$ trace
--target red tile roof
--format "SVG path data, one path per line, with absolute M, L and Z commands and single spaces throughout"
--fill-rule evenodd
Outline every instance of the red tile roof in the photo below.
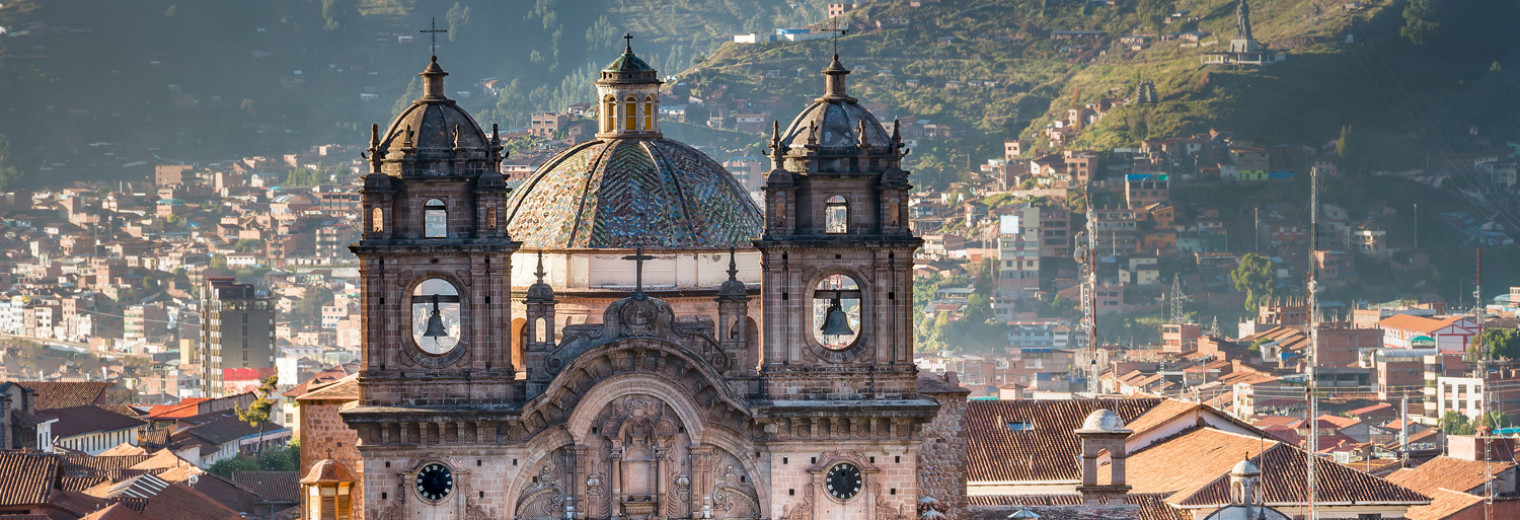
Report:
M 968 480 L 973 481 L 1074 480 L 1080 479 L 1080 469 L 1074 453 L 1078 453 L 1079 441 L 1074 432 L 1090 412 L 1100 408 L 1111 409 L 1128 423 L 1162 402 L 1156 398 L 1124 399 L 1024 400 L 1000 401 L 976 400 L 968 402 L 966 421 L 968 444 Z M 1012 432 L 1008 424 L 1016 422 L 1029 423 L 1033 429 Z
M 1396 314 L 1378 322 L 1378 327 L 1384 329 L 1395 329 L 1428 334 L 1452 324 L 1452 322 L 1404 314 Z
M 969 515 L 972 519 L 1001 520 L 1006 519 L 1009 515 L 1027 506 L 1041 514 L 1041 518 L 1050 518 L 1044 513 L 1051 508 L 1068 508 L 1080 510 L 1085 508 L 1080 494 L 1062 494 L 1060 495 L 1022 495 L 972 496 L 968 497 Z M 1131 494 L 1126 497 L 1128 505 L 1134 506 L 1132 519 L 1141 520 L 1193 520 L 1194 516 L 1189 513 L 1166 504 L 1164 494 Z M 1100 516 L 1105 519 L 1112 516 Z
M 54 483 L 58 476 L 61 459 L 51 454 L 20 452 L 0 452 L 0 506 L 16 506 L 46 504 L 54 491 Z
M 89 405 L 104 404 L 103 399 L 105 391 L 115 384 L 111 382 L 58 382 L 24 381 L 17 383 L 36 393 L 32 401 L 33 408 L 37 410 L 45 410 Z
M 79 520 L 149 520 L 149 518 L 125 505 L 118 503 L 90 514 Z
M 1515 462 L 1488 462 L 1489 468 L 1485 468 L 1485 462 L 1458 459 L 1446 456 L 1438 456 L 1417 467 L 1401 469 L 1387 476 L 1387 480 L 1426 494 L 1432 494 L 1438 489 L 1449 489 L 1454 491 L 1469 492 L 1480 491 L 1490 472 L 1496 476 L 1516 466 Z
M 241 471 L 232 473 L 232 482 L 258 495 L 263 500 L 275 502 L 300 502 L 300 474 L 296 471 Z
M 1300 449 L 1274 440 L 1226 432 L 1210 428 L 1196 428 L 1132 454 L 1127 461 L 1127 481 L 1136 493 L 1172 493 L 1167 502 L 1182 507 L 1215 506 L 1228 503 L 1229 472 L 1235 464 L 1248 457 L 1263 470 L 1264 501 L 1269 504 L 1300 503 L 1304 501 L 1306 476 L 1305 453 Z M 1423 503 L 1429 500 L 1416 492 L 1346 466 L 1319 457 L 1316 462 L 1319 498 L 1327 502 L 1388 503 Z M 1177 464 L 1185 459 L 1188 464 Z
M 1432 499 L 1431 505 L 1416 506 L 1409 509 L 1404 517 L 1408 520 L 1442 520 L 1454 518 L 1456 514 L 1483 503 L 1482 497 L 1460 492 L 1443 489 L 1438 489 L 1429 493 Z
M 145 421 L 119 414 L 95 405 L 87 405 L 49 410 L 43 413 L 56 417 L 59 421 L 52 426 L 52 433 L 54 437 L 59 439 L 93 432 L 108 432 L 146 425 Z

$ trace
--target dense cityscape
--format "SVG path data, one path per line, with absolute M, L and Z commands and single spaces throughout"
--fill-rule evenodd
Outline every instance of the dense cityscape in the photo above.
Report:
M 0 404 L 0 519 L 773 519 L 777 520 L 1222 519 L 1483 520 L 1520 517 L 1520 254 L 1520 104 L 1485 102 L 1520 90 L 1520 39 L 1494 40 L 1494 57 L 1464 57 L 1458 91 L 1421 91 L 1381 65 L 1388 56 L 1441 62 L 1452 42 L 1494 35 L 1465 8 L 1419 0 L 1325 4 L 1293 0 L 1017 2 L 908 0 L 713 7 L 681 1 L 612 2 L 585 23 L 587 68 L 555 43 L 515 70 L 481 69 L 474 29 L 501 6 L 334 0 L 270 9 L 256 33 L 294 34 L 305 16 L 344 36 L 383 20 L 407 27 L 364 34 L 388 63 L 284 71 L 270 94 L 345 114 L 317 126 L 260 97 L 234 104 L 179 78 L 151 97 L 141 136 L 115 128 L 138 115 L 41 104 L 40 58 L 96 31 L 35 0 L 0 3 L 0 92 L 22 93 L 0 135 Z M 1323 102 L 1294 86 L 1298 76 L 1349 55 L 1367 68 L 1375 119 L 1308 121 Z M 586 16 L 542 0 L 514 7 L 543 29 Z M 199 117 L 240 111 L 237 142 L 208 144 Z M 563 73 L 563 85 L 519 83 L 530 69 Z M 164 19 L 187 18 L 213 6 L 168 6 Z M 195 77 L 194 67 L 153 61 L 150 70 Z M 695 19 L 712 21 L 687 36 L 663 26 Z M 248 60 L 287 59 L 259 48 Z

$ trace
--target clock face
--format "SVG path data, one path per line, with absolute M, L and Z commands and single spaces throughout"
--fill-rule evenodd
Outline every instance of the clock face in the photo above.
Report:
M 833 497 L 840 500 L 848 500 L 854 497 L 860 492 L 862 485 L 862 476 L 860 470 L 852 464 L 842 463 L 832 467 L 828 472 L 825 478 L 825 482 L 828 493 Z
M 416 479 L 416 489 L 423 498 L 430 501 L 438 501 L 448 496 L 453 487 L 453 481 L 451 471 L 440 463 L 430 463 L 422 468 L 419 472 Z

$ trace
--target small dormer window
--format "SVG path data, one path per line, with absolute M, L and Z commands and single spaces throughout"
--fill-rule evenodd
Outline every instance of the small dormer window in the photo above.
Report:
M 825 209 L 825 232 L 829 234 L 842 234 L 848 232 L 848 221 L 849 215 L 848 204 L 842 196 L 834 195 L 829 198 L 826 202 Z
M 1030 431 L 1034 430 L 1034 426 L 1032 423 L 1024 421 L 1012 421 L 1007 423 L 1008 431 L 1017 432 Z
M 447 238 L 447 211 L 444 203 L 438 199 L 430 199 L 425 203 L 424 214 L 424 236 L 427 238 Z

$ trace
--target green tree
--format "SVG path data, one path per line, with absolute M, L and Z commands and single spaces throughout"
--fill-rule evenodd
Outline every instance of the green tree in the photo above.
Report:
M 234 249 L 239 252 L 256 252 L 262 250 L 264 245 L 262 241 L 257 239 L 239 239 L 234 244 Z
M 244 471 L 255 471 L 259 469 L 259 464 L 253 461 L 235 457 L 219 461 L 212 465 L 209 472 L 215 475 L 230 479 L 233 472 Z
M 1399 30 L 1400 35 L 1415 45 L 1422 46 L 1426 44 L 1429 37 L 1439 30 L 1440 24 L 1434 0 L 1410 0 L 1403 12 L 1404 26 Z
M 1236 289 L 1246 293 L 1245 309 L 1254 312 L 1261 300 L 1271 295 L 1276 284 L 1276 269 L 1274 263 L 1266 257 L 1253 253 L 1247 253 L 1242 258 L 1238 266 L 1230 275 Z
M 1352 155 L 1356 151 L 1352 142 L 1352 125 L 1346 124 L 1341 127 L 1339 135 L 1335 142 L 1334 148 L 1334 152 L 1337 158 L 1343 161 L 1349 161 Z
M 322 307 L 331 304 L 334 299 L 334 295 L 332 291 L 324 287 L 309 287 L 302 298 L 293 304 L 291 321 L 299 325 L 309 325 L 320 321 Z
M 1470 353 L 1477 355 L 1480 349 L 1491 359 L 1520 359 L 1520 330 L 1496 328 L 1492 329 L 1485 329 L 1478 342 L 1470 347 Z
M 235 406 L 235 411 L 239 419 L 259 429 L 259 440 L 256 446 L 256 459 L 262 454 L 263 434 L 272 412 L 274 403 L 269 397 L 275 393 L 278 380 L 278 376 L 272 375 L 262 380 L 256 392 L 257 398 L 245 409 L 240 406 Z
M 4 135 L 0 133 L 0 189 L 6 189 L 12 187 L 12 185 L 21 179 L 22 175 L 19 169 L 14 166 L 14 161 L 10 155 L 9 139 Z
M 470 23 L 471 11 L 470 7 L 464 6 L 456 1 L 446 14 L 446 18 L 448 25 L 447 39 L 451 42 L 455 41 L 458 31 Z
M 1450 435 L 1471 435 L 1475 432 L 1475 428 L 1466 416 L 1456 411 L 1452 410 L 1445 413 L 1440 420 L 1440 426 L 1442 431 Z
M 1150 29 L 1159 30 L 1164 23 L 1166 18 L 1172 11 L 1172 3 L 1167 0 L 1139 0 L 1135 7 L 1136 14 L 1141 20 L 1147 24 Z
M 322 14 L 325 30 L 334 31 L 346 26 L 359 17 L 355 0 L 322 0 Z

